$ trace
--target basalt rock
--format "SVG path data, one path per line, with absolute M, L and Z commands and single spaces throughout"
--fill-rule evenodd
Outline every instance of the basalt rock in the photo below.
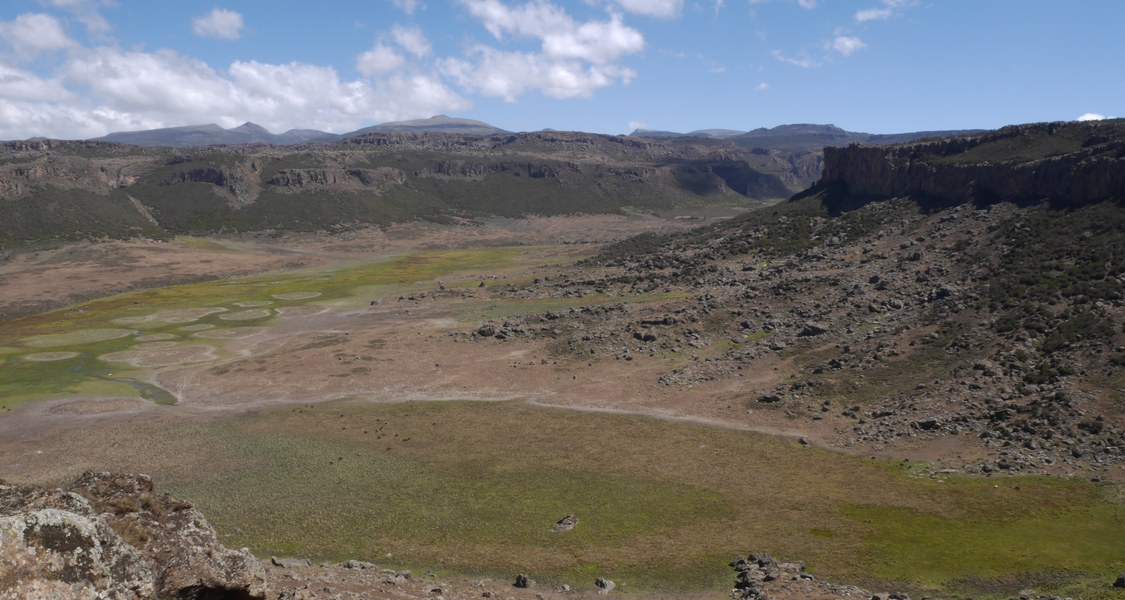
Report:
M 266 592 L 263 568 L 248 551 L 233 551 L 222 546 L 214 529 L 192 505 L 156 491 L 148 476 L 87 472 L 64 490 L 26 486 L 0 485 L 0 581 L 9 583 L 0 594 L 0 599 L 38 597 L 155 599 L 160 598 L 227 598 L 239 600 L 264 598 Z

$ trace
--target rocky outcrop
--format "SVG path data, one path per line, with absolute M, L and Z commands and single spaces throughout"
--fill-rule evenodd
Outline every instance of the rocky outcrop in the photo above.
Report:
M 851 196 L 886 198 L 913 195 L 957 202 L 970 201 L 1023 201 L 1048 199 L 1058 204 L 1079 205 L 1106 199 L 1125 197 L 1125 142 L 1117 124 L 1054 123 L 1006 128 L 978 136 L 896 146 L 864 146 L 853 144 L 843 148 L 825 147 L 823 184 L 842 184 Z
M 30 598 L 103 598 L 140 599 L 154 597 L 155 587 L 152 572 L 139 552 L 121 539 L 97 513 L 89 501 L 75 493 L 24 486 L 0 485 L 0 599 L 11 600 Z
M 514 163 L 502 162 L 494 163 L 455 161 L 438 161 L 417 172 L 417 176 L 424 177 L 449 178 L 479 180 L 489 175 L 501 173 L 509 173 L 516 176 L 526 176 L 532 178 L 557 178 L 566 173 L 580 173 L 581 169 L 574 163 Z
M 357 169 L 324 169 L 287 169 L 279 171 L 267 180 L 266 184 L 287 193 L 295 193 L 320 188 L 335 188 L 343 190 L 356 190 L 363 189 L 376 191 L 405 183 L 406 177 L 401 170 L 393 168 Z
M 246 599 L 265 598 L 265 576 L 262 567 L 247 550 L 233 551 L 222 546 L 214 529 L 192 505 L 155 491 L 151 479 L 145 476 L 87 472 L 64 490 L 0 484 L 0 598 L 117 598 L 142 600 L 153 598 L 213 598 Z

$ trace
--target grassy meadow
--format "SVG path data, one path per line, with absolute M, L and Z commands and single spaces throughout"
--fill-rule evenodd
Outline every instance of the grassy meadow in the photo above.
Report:
M 216 526 L 228 546 L 249 546 L 258 556 L 293 555 L 322 560 L 364 559 L 383 564 L 504 578 L 523 571 L 542 582 L 585 584 L 594 576 L 610 577 L 627 590 L 676 591 L 729 588 L 733 574 L 725 565 L 733 556 L 758 549 L 805 563 L 820 578 L 920 593 L 1013 594 L 1030 577 L 1089 598 L 1088 582 L 1102 582 L 1124 568 L 1125 508 L 1120 487 L 1059 478 L 933 476 L 915 465 L 873 460 L 803 447 L 788 439 L 631 416 L 585 413 L 506 402 L 412 402 L 393 404 L 337 402 L 276 409 L 210 423 L 137 423 L 110 431 L 99 428 L 77 433 L 68 443 L 88 464 L 70 465 L 69 470 L 117 468 L 151 473 L 165 489 L 196 504 Z M 550 531 L 555 521 L 569 513 L 579 516 L 579 526 L 565 534 Z

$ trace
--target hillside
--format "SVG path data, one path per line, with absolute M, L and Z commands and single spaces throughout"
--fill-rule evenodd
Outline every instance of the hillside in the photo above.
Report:
M 482 136 L 438 133 L 368 133 L 337 142 L 284 146 L 260 145 L 182 149 L 141 147 L 98 142 L 31 141 L 0 144 L 0 214 L 9 225 L 0 234 L 0 247 L 60 239 L 155 237 L 186 233 L 335 230 L 419 219 L 442 221 L 482 217 L 695 209 L 711 206 L 738 207 L 791 195 L 818 173 L 819 164 L 748 151 L 722 141 L 649 141 L 591 134 L 547 132 Z
M 608 354 L 620 358 L 691 352 L 691 362 L 660 374 L 666 386 L 712 385 L 758 371 L 780 358 L 794 366 L 781 381 L 743 400 L 746 409 L 774 411 L 821 430 L 832 445 L 923 455 L 941 444 L 958 449 L 941 457 L 945 466 L 970 472 L 1021 471 L 1064 473 L 1125 463 L 1125 234 L 1125 129 L 1117 122 L 1023 125 L 977 136 L 903 146 L 827 148 L 824 181 L 787 202 L 687 234 L 633 238 L 606 249 L 593 263 L 606 270 L 584 280 L 556 283 L 561 294 L 604 288 L 625 295 L 663 290 L 690 290 L 693 298 L 644 313 L 574 315 L 578 332 L 565 343 L 568 352 Z

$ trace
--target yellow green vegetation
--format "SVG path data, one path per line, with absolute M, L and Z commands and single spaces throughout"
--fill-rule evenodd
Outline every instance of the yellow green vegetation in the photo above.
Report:
M 544 582 L 584 582 L 596 574 L 625 583 L 626 589 L 725 589 L 732 580 L 726 561 L 749 550 L 766 550 L 779 557 L 806 560 L 812 572 L 823 578 L 922 592 L 972 588 L 971 580 L 994 582 L 1011 575 L 1048 574 L 1061 585 L 1113 574 L 1125 568 L 1119 540 L 1125 539 L 1125 505 L 1106 488 L 1084 481 L 1029 477 L 927 479 L 902 466 L 801 447 L 786 439 L 629 416 L 584 413 L 512 403 L 342 403 L 280 409 L 207 427 L 139 425 L 113 439 L 121 448 L 84 455 L 93 466 L 144 470 L 204 511 L 232 546 L 247 545 L 260 555 L 289 554 L 336 560 L 353 558 L 507 577 L 520 570 Z M 573 532 L 551 533 L 553 522 L 569 513 L 581 519 Z M 105 432 L 88 431 L 89 445 L 106 444 Z M 185 455 L 202 468 L 184 469 Z
M 239 337 L 225 334 L 249 321 L 258 326 L 275 321 L 275 310 L 315 302 L 366 303 L 367 294 L 387 292 L 458 272 L 496 269 L 519 264 L 533 250 L 493 248 L 426 252 L 355 265 L 324 273 L 301 272 L 181 285 L 112 296 L 65 309 L 5 323 L 0 328 L 0 357 L 0 411 L 10 410 L 28 401 L 75 394 L 108 386 L 89 387 L 91 383 L 110 380 L 120 383 L 107 389 L 171 404 L 175 399 L 169 393 L 144 382 L 150 374 L 146 369 L 178 364 L 174 351 L 165 348 L 161 356 L 133 356 L 136 349 L 152 354 L 154 349 L 139 349 L 134 345 L 189 328 L 213 327 L 207 338 Z M 51 350 L 57 360 L 43 361 L 43 350 Z M 197 352 L 191 355 L 200 361 L 211 357 Z M 126 362 L 110 362 L 104 357 L 119 358 Z

